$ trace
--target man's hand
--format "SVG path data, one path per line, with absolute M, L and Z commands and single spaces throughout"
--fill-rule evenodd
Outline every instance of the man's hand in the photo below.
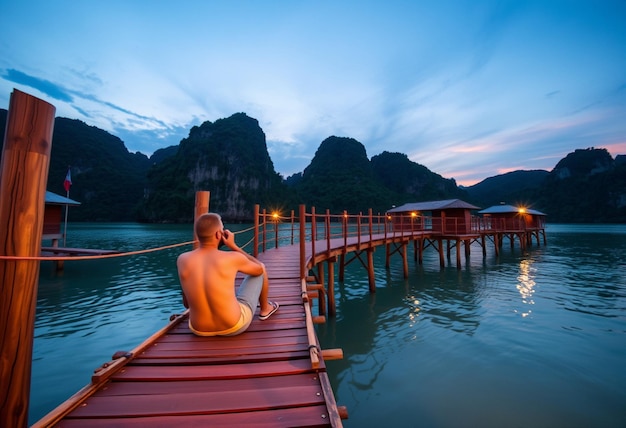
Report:
M 230 250 L 236 251 L 240 248 L 236 245 L 234 233 L 233 233 L 229 230 L 225 229 L 222 233 L 222 237 L 221 239 L 223 244 L 227 246 Z

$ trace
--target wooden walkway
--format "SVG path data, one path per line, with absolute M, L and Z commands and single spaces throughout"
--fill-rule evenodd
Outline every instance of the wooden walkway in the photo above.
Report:
M 358 259 L 368 271 L 371 293 L 376 289 L 372 255 L 376 247 L 385 246 L 387 261 L 396 252 L 402 256 L 406 277 L 408 245 L 413 242 L 419 263 L 426 244 L 437 248 L 443 268 L 445 240 L 449 259 L 450 247 L 456 247 L 457 265 L 460 269 L 461 243 L 469 256 L 469 246 L 480 239 L 484 250 L 486 236 L 490 236 L 497 245 L 501 242 L 493 232 L 463 235 L 445 235 L 429 231 L 371 232 L 360 235 L 334 237 L 327 227 L 324 239 L 310 240 L 302 238 L 310 232 L 301 229 L 300 242 L 276 248 L 264 249 L 257 257 L 266 264 L 270 285 L 269 299 L 280 302 L 281 308 L 269 320 L 261 321 L 256 317 L 247 332 L 233 337 L 197 337 L 189 331 L 187 313 L 174 316 L 170 323 L 132 351 L 116 353 L 115 359 L 99 368 L 92 378 L 92 382 L 33 426 L 38 427 L 118 426 L 127 427 L 149 426 L 158 427 L 180 426 L 191 427 L 220 426 L 289 427 L 341 427 L 347 411 L 337 405 L 326 371 L 326 361 L 342 353 L 336 350 L 321 351 L 313 325 L 312 299 L 317 298 L 319 315 L 334 314 L 334 265 L 339 261 L 340 281 L 346 264 Z
M 299 250 L 291 246 L 266 251 L 258 256 L 266 265 L 270 282 L 270 299 L 278 301 L 282 307 L 269 320 L 260 321 L 256 316 L 248 331 L 238 336 L 203 338 L 193 335 L 188 328 L 186 313 L 177 317 L 166 327 L 130 353 L 112 362 L 95 374 L 90 384 L 33 426 L 90 427 L 115 426 L 134 427 L 138 426 L 167 427 L 175 426 L 196 427 L 216 426 L 293 427 L 341 427 L 342 423 L 326 371 L 325 363 L 317 342 L 315 351 L 321 358 L 316 368 L 311 360 L 310 337 L 317 338 L 307 325 L 307 300 L 303 300 Z

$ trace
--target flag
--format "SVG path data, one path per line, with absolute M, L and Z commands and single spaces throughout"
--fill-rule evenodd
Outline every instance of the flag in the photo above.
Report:
M 69 167 L 63 184 L 66 191 L 68 193 L 72 184 L 71 177 L 71 173 Z

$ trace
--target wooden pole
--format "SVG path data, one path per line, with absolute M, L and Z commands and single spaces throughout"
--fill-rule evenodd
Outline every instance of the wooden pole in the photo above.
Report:
M 369 248 L 366 250 L 367 254 L 367 265 L 368 275 L 369 289 L 370 293 L 376 293 L 376 286 L 374 266 L 373 256 L 374 252 L 374 248 Z
M 408 278 L 409 274 L 408 267 L 408 243 L 409 242 L 405 241 L 401 243 L 402 247 L 403 268 L 404 279 Z
M 259 237 L 259 219 L 260 207 L 257 203 L 254 206 L 254 226 L 253 249 L 253 255 L 255 258 L 258 257 Z M 292 231 L 292 246 L 293 244 L 293 230 Z M 293 218 L 293 210 L 292 212 L 292 220 Z M 293 228 L 293 222 L 291 227 Z
M 305 205 L 301 204 L 299 207 L 300 227 L 299 233 L 300 261 L 300 276 L 302 281 L 304 281 L 306 277 L 306 268 L 305 263 L 306 257 L 306 247 L 305 243 L 306 239 L 306 218 Z
M 209 207 L 210 191 L 197 191 L 195 197 L 194 223 L 201 215 L 209 212 Z M 195 232 L 195 226 L 194 228 L 193 236 L 194 240 L 193 249 L 198 248 L 198 238 Z
M 438 245 L 439 255 L 440 263 L 440 267 L 443 268 L 445 266 L 444 257 L 443 240 L 440 238 L 437 239 Z
M 40 255 L 44 216 L 45 198 L 54 123 L 55 107 L 44 101 L 15 89 L 11 95 L 4 139 L 4 146 L 0 171 L 0 255 L 31 257 Z M 27 427 L 28 418 L 34 326 L 40 265 L 39 261 L 27 260 L 0 260 L 0 386 L 0 427 Z
M 334 269 L 334 265 L 336 261 L 336 257 L 332 257 L 327 260 L 328 266 L 328 293 L 327 291 L 328 297 L 328 312 L 330 316 L 336 316 L 336 307 L 334 285 L 334 275 L 335 277 Z

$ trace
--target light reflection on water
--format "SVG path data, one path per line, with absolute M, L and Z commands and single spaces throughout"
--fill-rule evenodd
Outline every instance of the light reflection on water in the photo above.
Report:
M 366 274 L 363 268 L 349 266 L 343 283 L 338 286 L 338 317 L 317 328 L 324 348 L 343 347 L 344 360 L 328 362 L 328 367 L 338 403 L 347 406 L 351 418 L 343 422 L 346 427 L 476 427 L 610 427 L 624 426 L 626 419 L 626 372 L 622 369 L 626 356 L 626 285 L 623 275 L 626 257 L 626 233 L 623 227 L 605 226 L 555 226 L 548 229 L 548 245 L 537 247 L 535 243 L 524 255 L 517 247 L 511 250 L 506 241 L 498 259 L 489 248 L 485 259 L 477 246 L 459 271 L 452 253 L 451 267 L 439 268 L 437 252 L 425 253 L 423 266 L 411 263 L 410 278 L 403 279 L 401 260 L 393 260 L 390 271 L 384 270 L 384 250 L 376 251 L 377 293 L 369 296 Z
M 376 293 L 370 296 L 365 269 L 356 263 L 348 266 L 344 283 L 336 283 L 337 317 L 317 327 L 323 348 L 343 348 L 345 359 L 326 363 L 338 403 L 347 406 L 350 418 L 344 422 L 345 427 L 411 426 L 432 427 L 500 426 L 601 427 L 622 426 L 626 418 L 626 375 L 622 367 L 626 356 L 626 287 L 623 276 L 626 266 L 626 235 L 622 227 L 548 225 L 548 246 L 533 246 L 524 254 L 505 243 L 498 259 L 490 247 L 486 258 L 478 246 L 458 270 L 453 251 L 451 265 L 440 270 L 438 256 L 433 249 L 426 249 L 423 266 L 409 260 L 410 276 L 404 280 L 400 257 L 393 255 L 390 270 L 385 269 L 384 248 L 375 251 Z M 189 246 L 160 252 L 118 259 L 66 263 L 64 273 L 56 274 L 48 261 L 41 264 L 34 352 L 31 422 L 38 419 L 87 383 L 93 370 L 117 351 L 132 349 L 165 324 L 171 314 L 183 311 L 174 259 Z M 125 252 L 191 240 L 191 226 L 97 224 L 71 226 L 68 246 L 119 249 Z

